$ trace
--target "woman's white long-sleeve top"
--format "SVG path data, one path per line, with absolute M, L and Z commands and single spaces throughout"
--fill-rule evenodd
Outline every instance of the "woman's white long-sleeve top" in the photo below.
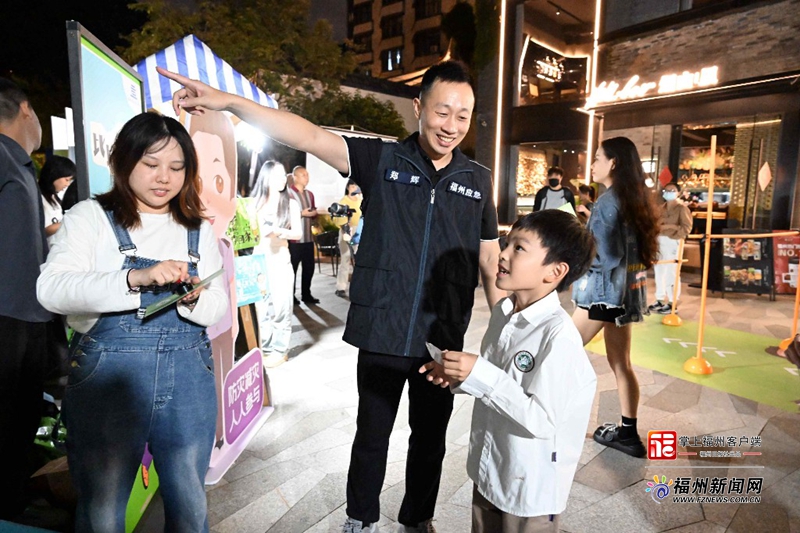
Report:
M 129 290 L 127 283 L 127 270 L 121 269 L 126 256 L 121 253 L 111 225 L 101 206 L 93 199 L 76 204 L 64 217 L 37 282 L 37 298 L 45 308 L 55 313 L 66 315 L 68 323 L 78 332 L 85 333 L 94 325 L 101 314 L 134 310 L 140 308 L 140 294 Z M 171 214 L 140 214 L 142 226 L 128 231 L 132 241 L 137 247 L 136 256 L 162 261 L 166 260 L 191 261 L 188 252 L 187 229 L 174 221 Z M 202 291 L 194 310 L 178 304 L 177 313 L 201 326 L 208 326 L 217 322 L 226 310 L 227 298 L 223 285 L 225 276 L 219 276 Z M 222 268 L 222 262 L 215 236 L 209 223 L 205 220 L 200 227 L 198 275 L 202 279 Z

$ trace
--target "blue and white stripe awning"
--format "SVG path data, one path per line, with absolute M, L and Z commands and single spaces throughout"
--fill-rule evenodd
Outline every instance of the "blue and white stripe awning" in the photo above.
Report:
M 179 84 L 159 75 L 154 67 L 158 66 L 202 82 L 220 90 L 235 94 L 272 108 L 279 108 L 275 99 L 265 93 L 218 56 L 204 43 L 194 35 L 188 35 L 174 44 L 146 58 L 134 66 L 144 82 L 146 108 L 163 109 L 165 103 L 171 102 L 172 94 L 181 87 Z

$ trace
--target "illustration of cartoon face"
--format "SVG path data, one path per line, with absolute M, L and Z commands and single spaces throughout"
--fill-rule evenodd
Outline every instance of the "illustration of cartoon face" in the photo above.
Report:
M 215 235 L 219 238 L 223 236 L 236 211 L 236 203 L 235 199 L 237 159 L 234 132 L 230 119 L 222 112 L 208 112 L 203 115 L 188 117 L 188 129 L 194 143 L 198 157 L 200 184 L 198 188 L 205 210 L 203 215 L 211 222 Z
M 218 238 L 224 233 L 235 212 L 235 202 L 233 202 L 234 180 L 230 175 L 225 164 L 225 158 L 221 138 L 216 135 L 200 131 L 195 133 L 192 137 L 197 150 L 199 162 L 199 172 L 201 187 L 199 187 L 201 199 L 206 210 L 204 214 L 210 221 Z

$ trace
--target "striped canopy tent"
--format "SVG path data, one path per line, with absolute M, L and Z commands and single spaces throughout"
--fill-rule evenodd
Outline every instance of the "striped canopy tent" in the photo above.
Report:
M 208 46 L 195 36 L 190 34 L 168 47 L 144 59 L 134 66 L 144 82 L 146 109 L 154 108 L 166 113 L 171 107 L 172 94 L 179 89 L 180 85 L 158 74 L 156 70 L 156 65 L 192 79 L 197 79 L 217 89 L 235 94 L 272 108 L 279 108 L 274 98 L 266 94 L 213 52 Z

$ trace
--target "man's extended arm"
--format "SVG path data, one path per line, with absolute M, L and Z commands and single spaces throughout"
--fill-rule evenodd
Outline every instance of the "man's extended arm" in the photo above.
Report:
M 291 147 L 314 155 L 344 174 L 348 172 L 348 152 L 344 139 L 298 116 L 288 112 L 269 108 L 241 97 L 217 90 L 203 83 L 157 67 L 158 73 L 184 86 L 173 94 L 173 110 L 179 115 L 181 108 L 193 115 L 202 114 L 207 110 L 222 110 L 231 112 L 249 124 L 257 128 L 272 139 Z

